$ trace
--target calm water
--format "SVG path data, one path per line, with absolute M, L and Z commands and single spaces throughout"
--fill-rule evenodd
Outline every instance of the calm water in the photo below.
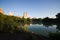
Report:
M 31 32 L 37 34 L 41 35 L 48 36 L 48 35 L 50 32 L 53 33 L 57 32 L 58 29 L 55 28 L 58 26 L 54 25 L 49 26 L 45 26 L 42 24 L 34 24 L 32 25 L 28 25 L 30 26 L 25 25 L 25 29 L 26 29 Z

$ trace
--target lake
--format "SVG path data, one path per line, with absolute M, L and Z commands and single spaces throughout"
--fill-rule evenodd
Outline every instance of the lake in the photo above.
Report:
M 26 24 L 24 28 L 28 30 L 28 31 L 39 35 L 48 36 L 49 33 L 53 33 L 57 32 L 58 29 L 56 29 L 57 25 L 45 26 L 42 24 L 32 24 L 34 25 L 29 25 L 27 26 Z

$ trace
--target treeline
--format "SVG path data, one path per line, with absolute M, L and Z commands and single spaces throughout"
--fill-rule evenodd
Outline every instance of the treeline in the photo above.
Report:
M 59 12 L 56 16 L 56 18 L 51 18 L 47 17 L 42 19 L 43 18 L 37 18 L 39 19 L 35 18 L 31 18 L 33 19 L 27 18 L 28 19 L 17 17 L 18 16 L 13 16 L 5 15 L 1 13 L 0 14 L 0 31 L 9 31 L 14 30 L 12 31 L 17 30 L 19 30 L 23 28 L 21 27 L 25 25 L 23 24 L 29 24 L 27 25 L 32 24 L 42 24 L 43 22 L 43 25 L 47 25 L 48 23 L 48 25 L 57 24 L 59 27 L 60 19 L 60 14 Z
M 22 25 L 21 24 L 19 21 L 21 19 L 18 17 L 5 15 L 1 13 L 0 14 L 0 32 L 11 32 L 15 30 L 20 30 Z
M 60 13 L 56 13 L 58 14 L 54 16 L 56 16 L 56 18 L 51 18 L 47 17 L 43 19 L 42 20 L 42 24 L 46 26 L 56 25 L 58 27 L 56 27 L 59 31 L 60 29 Z
M 46 23 L 50 24 L 48 23 L 55 24 L 60 23 L 60 14 L 59 12 L 56 16 L 56 18 L 51 18 L 47 17 L 42 20 L 43 24 Z
M 32 18 L 34 19 L 26 18 L 28 19 L 18 17 L 16 16 L 5 15 L 2 13 L 0 13 L 0 32 L 13 32 L 17 30 L 22 30 L 22 26 L 24 26 L 26 24 L 30 25 L 31 24 L 35 24 L 39 23 L 40 25 L 40 19 L 38 19 Z

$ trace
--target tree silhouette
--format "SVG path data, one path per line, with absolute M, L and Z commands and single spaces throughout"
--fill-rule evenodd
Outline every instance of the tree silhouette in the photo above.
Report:
M 60 18 L 60 13 L 59 13 L 55 16 L 58 18 Z

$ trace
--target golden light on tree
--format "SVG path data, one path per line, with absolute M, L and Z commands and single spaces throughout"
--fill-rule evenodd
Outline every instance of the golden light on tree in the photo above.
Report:
M 2 8 L 0 8 L 0 13 L 2 13 L 3 15 L 4 12 Z

